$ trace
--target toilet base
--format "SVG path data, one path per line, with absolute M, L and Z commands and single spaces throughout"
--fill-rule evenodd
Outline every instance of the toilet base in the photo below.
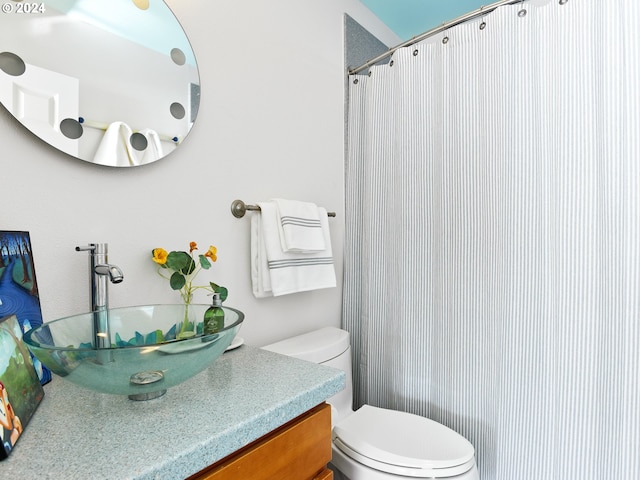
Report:
M 333 480 L 350 480 L 350 479 L 336 468 L 333 464 L 329 463 L 327 466 L 333 473 Z
M 462 474 L 446 477 L 415 477 L 393 474 L 376 470 L 359 463 L 348 457 L 334 445 L 332 447 L 332 458 L 331 462 L 328 466 L 334 473 L 334 480 L 434 480 L 479 480 L 479 474 L 475 463 L 472 469 Z

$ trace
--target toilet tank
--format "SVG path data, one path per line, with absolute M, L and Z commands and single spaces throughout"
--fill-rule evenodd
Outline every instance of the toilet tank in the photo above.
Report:
M 311 332 L 293 337 L 262 347 L 266 350 L 342 370 L 346 373 L 346 388 L 326 401 L 334 407 L 333 418 L 334 423 L 352 412 L 352 365 L 351 358 L 350 337 L 347 331 L 333 327 L 326 327 Z

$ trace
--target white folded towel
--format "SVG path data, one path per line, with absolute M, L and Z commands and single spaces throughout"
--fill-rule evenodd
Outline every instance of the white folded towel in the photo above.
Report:
M 261 216 L 259 213 L 251 216 L 251 273 L 253 294 L 257 298 L 263 298 L 272 296 L 270 276 L 268 268 L 268 263 L 266 253 L 266 248 L 264 242 L 264 236 L 262 235 Z
M 280 239 L 283 252 L 307 252 L 322 251 L 326 249 L 323 229 L 321 224 L 317 206 L 313 203 L 304 202 L 280 199 L 273 200 L 277 208 L 277 215 L 278 225 L 280 232 Z
M 318 289 L 336 287 L 336 279 L 331 247 L 328 221 L 328 217 L 325 209 L 319 208 L 318 213 L 322 228 L 326 248 L 322 251 L 310 253 L 301 253 L 283 252 L 281 247 L 277 213 L 277 208 L 274 202 L 263 202 L 258 204 L 261 209 L 261 213 L 252 217 L 251 232 L 251 267 L 253 291 L 255 298 L 263 298 L 269 296 L 277 296 Z
M 127 166 L 135 164 L 135 152 L 129 141 L 132 134 L 132 130 L 126 123 L 120 122 L 113 122 L 107 128 L 96 152 L 93 159 L 93 163 L 111 166 Z
M 136 153 L 137 164 L 140 165 L 153 162 L 163 157 L 163 151 L 160 136 L 154 130 L 146 128 L 141 130 L 138 132 L 146 137 L 147 141 L 147 148 L 142 151 Z
M 94 156 L 93 162 L 98 164 L 112 166 L 123 166 L 140 165 L 152 162 L 162 158 L 163 154 L 161 142 L 159 135 L 153 130 L 149 129 L 144 129 L 139 132 L 147 139 L 147 148 L 140 151 L 136 150 L 131 144 L 131 138 L 133 131 L 125 122 L 113 122 L 106 129 L 102 139 Z

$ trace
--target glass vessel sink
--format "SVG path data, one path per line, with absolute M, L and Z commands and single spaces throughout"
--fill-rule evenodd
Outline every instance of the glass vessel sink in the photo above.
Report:
M 203 335 L 203 316 L 210 305 L 190 304 L 189 314 L 195 327 L 195 337 L 175 340 L 176 325 L 183 321 L 185 314 L 185 305 L 150 305 L 109 309 L 102 312 L 91 312 L 63 318 L 45 323 L 25 333 L 24 341 L 37 358 L 59 376 L 82 387 L 103 393 L 128 395 L 132 400 L 147 400 L 164 394 L 167 388 L 180 384 L 206 368 L 229 347 L 244 319 L 244 314 L 236 309 L 224 307 L 224 325 L 215 333 Z M 94 325 L 97 321 L 108 325 L 107 333 L 101 335 L 110 338 L 110 348 L 96 348 Z

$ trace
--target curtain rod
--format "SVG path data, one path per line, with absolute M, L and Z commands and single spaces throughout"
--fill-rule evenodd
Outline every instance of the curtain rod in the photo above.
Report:
M 481 7 L 477 9 L 448 22 L 444 22 L 439 26 L 418 35 L 396 46 L 391 48 L 386 52 L 370 60 L 358 67 L 349 70 L 347 74 L 351 75 L 356 74 L 362 71 L 392 55 L 396 51 L 402 48 L 410 46 L 443 31 L 477 17 L 491 12 L 504 5 L 520 3 L 524 3 L 525 0 L 501 0 L 492 4 Z

